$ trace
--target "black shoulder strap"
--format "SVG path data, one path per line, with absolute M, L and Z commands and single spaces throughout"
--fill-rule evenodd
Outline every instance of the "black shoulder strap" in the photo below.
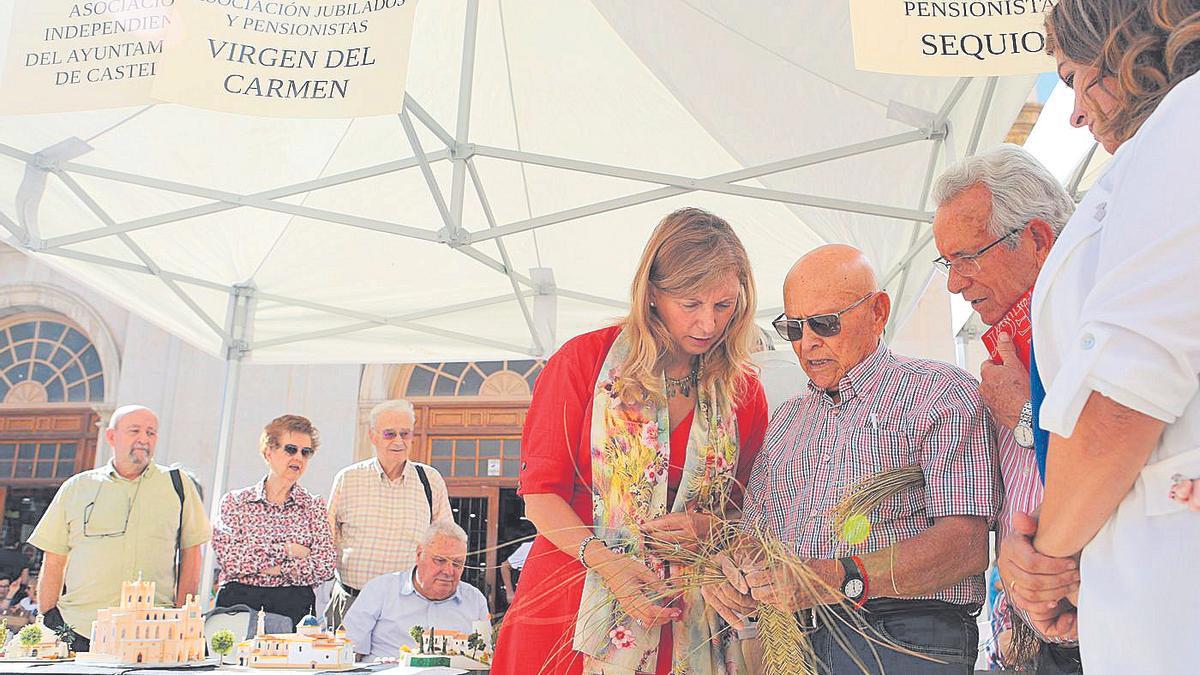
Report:
M 181 569 L 181 542 L 185 496 L 180 469 L 176 468 L 169 471 L 173 487 L 178 497 L 180 506 L 178 527 L 176 535 L 175 556 L 175 571 L 176 583 L 175 585 L 177 593 L 180 579 Z
M 432 524 L 433 516 L 433 502 L 431 485 L 423 466 L 419 464 L 413 464 L 416 470 L 423 487 L 430 510 L 430 521 Z

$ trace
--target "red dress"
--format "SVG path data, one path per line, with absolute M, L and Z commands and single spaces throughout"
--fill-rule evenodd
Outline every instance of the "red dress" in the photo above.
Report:
M 519 494 L 556 494 L 565 500 L 585 524 L 592 525 L 590 437 L 593 393 L 604 361 L 621 328 L 611 327 L 575 337 L 554 354 L 538 377 L 523 431 Z M 574 554 L 564 553 L 540 534 L 535 540 L 524 567 L 515 600 L 505 617 L 491 668 L 492 675 L 577 675 L 582 672 L 583 655 L 571 649 L 573 628 L 582 595 L 584 570 Z M 739 460 L 736 474 L 739 485 L 746 486 L 755 455 L 759 452 L 768 419 L 768 406 L 758 378 L 748 377 L 736 407 L 739 441 Z M 672 491 L 679 487 L 693 413 L 671 430 L 668 486 Z M 664 675 L 670 672 L 670 630 L 663 630 L 657 673 Z

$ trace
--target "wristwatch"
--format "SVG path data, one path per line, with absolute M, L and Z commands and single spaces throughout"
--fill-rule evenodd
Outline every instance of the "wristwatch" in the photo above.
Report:
M 1013 436 L 1016 443 L 1020 446 L 1027 449 L 1034 446 L 1032 402 L 1028 399 L 1024 405 L 1017 425 L 1013 430 Z
M 864 565 L 858 556 L 851 556 L 838 559 L 844 570 L 844 576 L 841 588 L 843 595 L 857 608 L 861 608 L 866 601 L 868 594 L 868 579 Z

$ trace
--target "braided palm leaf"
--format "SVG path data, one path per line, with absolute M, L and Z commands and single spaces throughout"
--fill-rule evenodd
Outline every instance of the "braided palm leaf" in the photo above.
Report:
M 800 628 L 797 620 L 793 615 L 768 604 L 759 605 L 758 614 L 759 634 L 764 656 L 763 663 L 765 675 L 817 675 L 810 641 Z

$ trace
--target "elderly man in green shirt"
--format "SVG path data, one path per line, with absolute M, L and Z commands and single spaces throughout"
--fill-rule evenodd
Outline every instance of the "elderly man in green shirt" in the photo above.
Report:
M 65 623 L 76 633 L 74 650 L 86 651 L 90 645 L 88 637 L 98 609 L 117 605 L 122 582 L 140 578 L 157 583 L 156 604 L 182 606 L 187 595 L 196 593 L 201 572 L 201 545 L 210 539 L 210 528 L 200 496 L 190 478 L 153 463 L 158 425 L 156 414 L 144 406 L 131 405 L 119 408 L 111 417 L 105 436 L 114 456 L 107 465 L 75 475 L 61 486 L 28 542 L 45 552 L 38 585 L 39 608 L 48 627 L 57 628 Z

